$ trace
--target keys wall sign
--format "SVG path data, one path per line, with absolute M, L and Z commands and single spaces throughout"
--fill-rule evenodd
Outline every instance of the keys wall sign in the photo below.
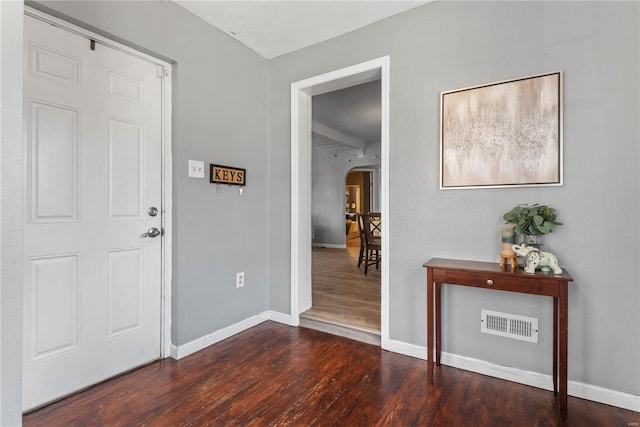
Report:
M 246 185 L 246 169 L 210 164 L 210 183 L 244 186 Z

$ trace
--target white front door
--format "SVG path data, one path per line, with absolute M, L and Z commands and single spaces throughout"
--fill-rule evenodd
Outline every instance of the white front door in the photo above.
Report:
M 161 229 L 161 82 L 157 65 L 97 43 L 92 50 L 88 39 L 25 15 L 24 75 L 25 147 L 24 248 L 24 409 L 30 409 L 160 357 L 161 343 L 161 236 L 142 236 L 150 228 Z M 153 207 L 159 212 L 153 217 Z

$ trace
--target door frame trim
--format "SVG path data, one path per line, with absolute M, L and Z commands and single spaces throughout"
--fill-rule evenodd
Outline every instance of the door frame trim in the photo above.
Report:
M 292 83 L 291 88 L 291 269 L 290 313 L 292 326 L 299 326 L 300 320 L 299 314 L 311 308 L 311 167 L 312 96 L 379 79 L 381 80 L 381 184 L 382 243 L 381 292 L 381 348 L 389 349 L 389 235 L 389 111 L 390 77 L 390 55 L 382 57 Z
M 162 173 L 161 181 L 162 189 L 162 203 L 161 207 L 162 219 L 161 278 L 161 339 L 160 358 L 170 357 L 171 340 L 172 262 L 172 170 L 172 79 L 173 73 L 172 64 L 134 49 L 64 20 L 53 16 L 29 6 L 24 5 L 24 14 L 71 32 L 85 38 L 94 40 L 106 46 L 163 67 L 164 75 L 161 79 L 162 113 L 161 133 L 162 155 L 161 163 Z

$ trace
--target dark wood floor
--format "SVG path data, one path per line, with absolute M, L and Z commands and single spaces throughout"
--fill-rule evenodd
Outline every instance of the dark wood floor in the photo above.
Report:
M 501 426 L 631 426 L 640 421 L 640 414 L 571 397 L 568 402 L 568 422 L 561 422 L 553 393 L 444 366 L 436 369 L 434 385 L 426 383 L 426 361 L 387 352 L 375 346 L 303 328 L 295 328 L 272 322 L 266 322 L 178 361 L 170 359 L 157 362 L 24 416 L 24 426 L 229 426 Z
M 368 274 L 364 276 L 364 266 L 357 267 L 359 251 L 359 238 L 347 240 L 347 249 L 323 248 L 314 248 L 312 254 L 312 308 L 304 313 L 303 316 L 371 330 L 379 332 L 381 327 L 381 271 L 370 265 Z

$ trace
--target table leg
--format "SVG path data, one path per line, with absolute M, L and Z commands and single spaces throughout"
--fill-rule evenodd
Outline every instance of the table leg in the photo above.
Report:
M 441 346 L 441 283 L 435 283 L 435 345 L 435 349 L 436 353 L 435 358 L 435 362 L 436 366 L 440 366 Z
M 567 416 L 567 367 L 568 345 L 568 287 L 566 282 L 559 283 L 559 400 L 561 412 L 561 418 L 566 420 Z
M 557 384 L 558 376 L 558 298 L 554 296 L 553 301 L 553 375 L 553 385 L 554 395 L 558 394 Z
M 427 362 L 428 360 L 427 369 L 427 378 L 429 383 L 433 383 L 434 357 L 433 337 L 434 319 L 434 314 L 433 310 L 434 306 L 434 291 L 433 274 L 431 268 L 427 268 Z

